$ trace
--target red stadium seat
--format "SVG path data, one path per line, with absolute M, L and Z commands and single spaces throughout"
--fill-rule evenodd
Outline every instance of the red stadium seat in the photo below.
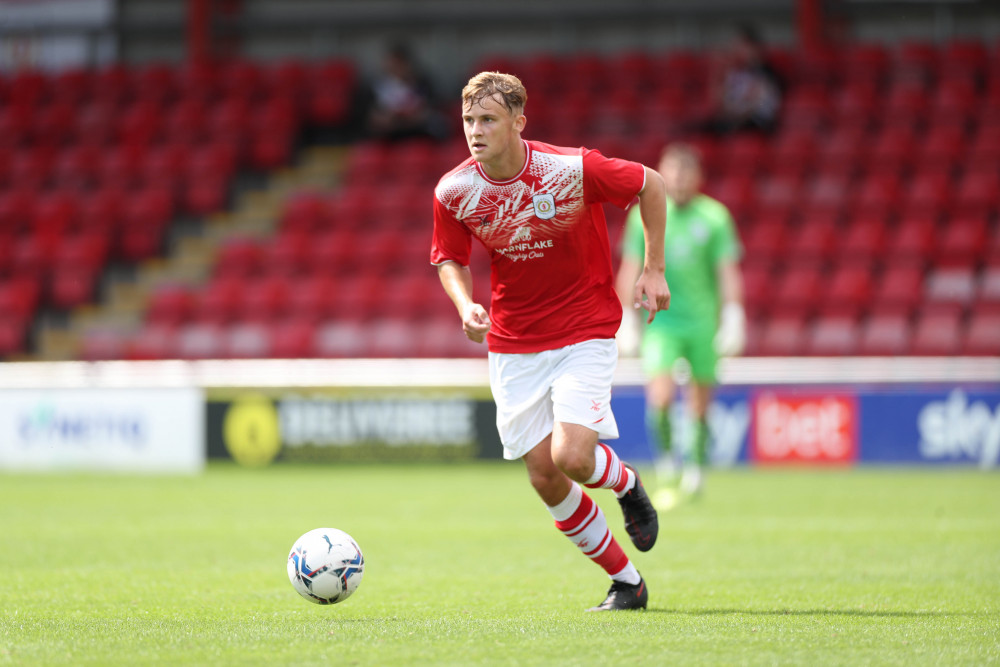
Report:
M 270 329 L 264 324 L 255 322 L 242 322 L 229 327 L 223 334 L 220 356 L 227 358 L 252 359 L 266 358 L 272 356 L 273 348 Z
M 329 275 L 308 273 L 296 280 L 295 289 L 290 293 L 288 306 L 289 310 L 288 317 L 293 320 L 310 322 L 314 324 L 329 319 L 333 314 L 333 306 L 338 286 L 337 282 Z
M 25 189 L 0 191 L 0 233 L 21 233 L 30 228 L 38 195 L 33 191 Z
M 963 160 L 965 166 L 974 172 L 985 173 L 996 170 L 996 165 L 1000 163 L 1000 124 L 995 125 L 981 125 L 970 141 L 968 150 Z
M 35 111 L 31 131 L 34 144 L 52 146 L 58 148 L 67 143 L 74 133 L 76 124 L 76 110 L 67 103 L 53 103 Z
M 245 279 L 262 272 L 262 261 L 264 254 L 262 244 L 255 239 L 243 238 L 236 238 L 227 241 L 218 249 L 214 267 L 214 275 L 220 278 L 226 278 Z
M 315 321 L 311 319 L 290 319 L 280 321 L 272 325 L 271 332 L 271 353 L 276 358 L 307 358 L 315 356 L 315 341 L 317 329 Z
M 769 154 L 770 170 L 772 174 L 779 173 L 801 177 L 813 165 L 818 149 L 815 135 L 812 131 L 791 129 L 780 133 L 773 141 Z
M 329 321 L 319 326 L 316 332 L 315 345 L 315 353 L 317 357 L 338 358 L 355 358 L 361 356 L 365 350 L 368 333 L 358 321 Z
M 984 268 L 980 277 L 977 289 L 977 293 L 976 310 L 980 312 L 1000 312 L 1000 262 L 994 265 L 989 265 Z
M 191 289 L 183 286 L 165 286 L 155 291 L 150 299 L 145 316 L 145 321 L 149 324 L 163 325 L 171 327 L 175 327 L 190 320 L 194 317 L 197 299 Z
M 863 84 L 869 86 L 881 86 L 890 67 L 889 53 L 881 44 L 864 43 L 849 46 L 844 49 L 841 63 L 843 76 L 847 85 L 854 85 Z
M 923 83 L 936 80 L 939 72 L 938 60 L 939 54 L 937 47 L 925 42 L 907 41 L 899 44 L 895 50 L 893 66 L 890 70 L 894 78 L 898 80 Z
M 62 150 L 56 157 L 54 165 L 53 181 L 58 188 L 88 189 L 96 185 L 98 178 L 98 167 L 101 157 L 101 150 L 93 145 L 82 144 Z
M 935 234 L 934 221 L 923 218 L 912 218 L 902 220 L 896 230 L 890 236 L 888 242 L 887 255 L 895 261 L 924 262 L 930 255 L 937 241 Z
M 975 261 L 981 256 L 988 240 L 987 225 L 985 219 L 981 217 L 963 217 L 950 220 L 939 234 L 935 257 L 936 263 L 955 265 L 966 265 Z
M 852 219 L 839 238 L 838 254 L 842 260 L 869 260 L 882 258 L 887 245 L 888 233 L 884 218 L 877 216 L 875 217 L 860 217 Z
M 82 231 L 92 231 L 105 234 L 107 238 L 112 238 L 112 232 L 120 227 L 126 198 L 124 192 L 116 187 L 106 187 L 87 194 L 81 199 L 79 214 L 79 224 Z
M 993 313 L 973 314 L 963 339 L 962 350 L 963 354 L 996 356 L 1000 355 L 1000 312 Z
M 237 278 L 227 277 L 210 281 L 199 294 L 195 308 L 195 318 L 202 322 L 217 323 L 227 323 L 236 319 L 242 303 L 243 295 L 246 286 L 244 282 Z
M 178 358 L 188 360 L 221 358 L 225 349 L 225 332 L 223 328 L 214 324 L 201 322 L 184 325 L 178 329 L 175 341 L 175 350 Z
M 54 250 L 54 265 L 59 268 L 96 275 L 104 268 L 109 252 L 110 239 L 99 231 L 89 231 L 63 237 Z
M 80 199 L 76 192 L 69 190 L 64 190 L 51 193 L 47 193 L 40 196 L 35 206 L 31 226 L 36 233 L 58 237 L 62 236 L 77 228 L 79 217 Z
M 800 317 L 792 316 L 781 316 L 771 318 L 764 326 L 760 338 L 758 353 L 763 356 L 796 356 L 802 353 L 806 339 L 806 329 L 804 320 Z
M 809 330 L 806 346 L 806 354 L 825 356 L 841 356 L 853 354 L 857 351 L 859 339 L 858 327 L 854 317 L 844 316 L 832 316 L 818 319 Z
M 905 206 L 908 210 L 921 211 L 931 215 L 938 216 L 946 212 L 949 208 L 951 201 L 952 187 L 951 180 L 948 174 L 940 171 L 924 171 L 915 175 L 908 185 L 905 196 Z
M 870 150 L 870 141 L 862 128 L 848 127 L 839 127 L 821 142 L 817 159 L 817 168 L 821 177 L 845 180 L 851 179 L 862 164 L 867 164 L 867 155 Z
M 912 342 L 911 353 L 917 355 L 930 355 L 939 356 L 956 354 L 961 351 L 962 337 L 961 319 L 957 316 L 945 314 L 929 314 L 919 318 L 915 326 Z
M 797 260 L 816 263 L 828 259 L 836 249 L 837 236 L 838 232 L 834 225 L 823 222 L 811 222 L 802 225 L 791 234 L 787 248 L 789 255 Z
M 114 141 L 117 133 L 118 109 L 108 102 L 101 100 L 96 100 L 77 111 L 75 126 L 75 143 L 101 148 L 108 146 Z
M 196 99 L 184 99 L 177 102 L 167 109 L 164 114 L 163 131 L 165 139 L 168 143 L 183 142 L 193 146 L 209 138 L 209 134 L 207 130 L 207 117 L 208 113 L 203 103 Z
M 131 360 L 152 360 L 177 358 L 177 351 L 175 345 L 177 332 L 175 328 L 154 323 L 147 325 L 135 335 L 126 346 L 126 355 Z
M 0 108 L 0 146 L 12 148 L 24 148 L 28 146 L 31 135 L 33 120 L 31 108 L 17 107 Z
M 35 190 L 44 188 L 49 185 L 54 175 L 54 171 L 56 151 L 51 146 L 33 146 L 35 147 L 21 149 L 13 154 L 10 165 L 9 182 L 13 188 Z
M 0 319 L 0 357 L 6 357 L 25 352 L 28 327 L 28 320 L 19 320 L 11 318 Z
M 122 144 L 135 147 L 148 146 L 160 137 L 163 127 L 163 112 L 159 106 L 149 101 L 139 101 L 126 108 L 119 117 L 117 136 Z
M 876 285 L 872 312 L 879 313 L 908 314 L 923 300 L 923 287 L 924 273 L 918 265 L 910 264 L 890 264 L 886 268 L 881 278 Z
M 25 276 L 19 276 L 5 281 L 0 280 L 0 322 L 5 321 L 27 322 L 33 317 L 40 303 L 41 297 L 40 282 Z
M 753 179 L 746 175 L 733 175 L 710 183 L 707 190 L 710 194 L 728 207 L 738 224 L 754 209 L 756 202 L 756 191 Z
M 1000 174 L 995 165 L 992 170 L 967 172 L 962 178 L 955 195 L 954 206 L 956 214 L 962 216 L 981 216 L 994 215 L 1000 206 Z
M 98 271 L 87 268 L 56 265 L 49 277 L 49 301 L 52 306 L 60 309 L 67 310 L 87 303 L 93 299 L 95 294 L 98 275 Z
M 746 256 L 757 261 L 766 262 L 769 266 L 773 263 L 784 259 L 786 252 L 789 231 L 787 225 L 781 220 L 764 220 L 755 224 L 748 232 L 743 235 L 743 241 Z
M 79 357 L 85 361 L 106 361 L 123 359 L 127 356 L 128 344 L 128 336 L 116 330 L 98 330 L 84 332 L 80 340 Z
M 869 305 L 873 291 L 873 281 L 871 267 L 867 264 L 852 262 L 837 267 L 829 281 L 829 286 L 821 307 L 823 313 L 829 315 L 857 317 L 859 313 Z
M 898 175 L 903 168 L 913 164 L 916 154 L 917 144 L 912 128 L 902 123 L 898 125 L 893 125 L 876 136 L 867 158 L 869 169 L 869 174 L 878 173 L 886 173 L 892 175 Z M 896 118 L 896 113 L 890 109 L 884 112 L 889 118 Z
M 854 192 L 853 200 L 850 205 L 853 216 L 885 218 L 899 209 L 901 198 L 901 188 L 899 178 L 893 173 L 876 173 L 868 176 Z
M 938 305 L 949 306 L 955 306 L 954 310 L 960 312 L 972 303 L 976 295 L 976 278 L 972 267 L 958 267 L 954 268 L 941 268 L 933 270 L 926 276 L 924 288 L 927 305 L 931 307 Z
M 280 224 L 282 230 L 309 233 L 322 231 L 327 221 L 328 209 L 328 203 L 321 195 L 311 192 L 301 192 L 294 195 L 285 202 L 281 215 Z
M 975 82 L 966 80 L 946 80 L 940 84 L 933 94 L 931 99 L 929 112 L 931 116 L 931 123 L 961 128 L 972 120 L 978 113 L 979 95 L 975 87 Z
M 824 128 L 830 123 L 832 104 L 825 87 L 810 86 L 791 91 L 783 102 L 782 115 L 782 121 L 783 125 L 795 130 L 815 130 Z
M 61 71 L 51 77 L 49 91 L 53 101 L 58 104 L 65 104 L 72 108 L 78 108 L 89 101 L 93 84 L 94 74 L 92 70 L 81 68 L 69 68 Z
M 318 275 L 340 276 L 348 274 L 354 271 L 360 261 L 356 251 L 360 236 L 352 229 L 336 229 L 330 232 L 316 236 L 310 245 L 308 260 L 308 271 Z
M 238 315 L 238 319 L 249 322 L 264 322 L 275 321 L 281 318 L 288 312 L 290 294 L 295 290 L 289 278 L 279 275 L 273 275 L 248 281 L 245 286 Z
M 260 97 L 264 89 L 264 73 L 261 67 L 254 62 L 247 60 L 235 60 L 224 64 L 220 67 L 219 78 L 219 83 L 224 96 L 228 98 L 240 98 L 249 101 L 253 101 Z
M 987 69 L 989 57 L 986 47 L 982 43 L 969 40 L 957 40 L 951 42 L 944 47 L 941 53 L 940 64 L 941 76 L 946 80 L 954 78 L 963 78 L 967 77 L 976 79 L 982 76 Z
M 813 263 L 804 265 L 792 266 L 776 279 L 776 288 L 774 292 L 774 301 L 772 305 L 772 312 L 781 315 L 805 316 L 814 311 L 821 301 L 825 292 L 824 283 L 821 272 Z
M 295 276 L 305 274 L 309 267 L 308 263 L 310 247 L 313 238 L 306 233 L 292 232 L 285 231 L 281 233 L 263 245 L 261 263 L 261 267 L 264 272 L 271 275 Z
M 871 83 L 863 82 L 850 82 L 838 90 L 832 99 L 832 126 L 843 130 L 856 131 L 866 131 L 870 129 L 873 120 L 879 116 L 881 99 L 879 86 Z
M 177 77 L 174 69 L 162 63 L 153 63 L 141 67 L 132 71 L 131 84 L 132 97 L 137 101 L 155 106 L 160 107 L 173 100 L 177 93 Z
M 906 354 L 909 350 L 911 331 L 908 319 L 905 315 L 889 313 L 885 314 L 876 312 L 872 314 L 863 325 L 857 353 L 862 355 L 879 356 L 896 356 Z

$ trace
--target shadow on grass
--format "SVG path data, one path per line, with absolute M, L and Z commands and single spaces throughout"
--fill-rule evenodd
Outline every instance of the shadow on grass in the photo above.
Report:
M 897 617 L 902 618 L 942 617 L 951 616 L 974 616 L 977 614 L 970 612 L 909 611 L 874 610 L 816 609 L 806 609 L 802 610 L 790 609 L 762 610 L 740 609 L 686 609 L 648 608 L 646 613 L 657 613 L 696 616 L 729 615 L 772 616 L 833 616 L 887 618 Z

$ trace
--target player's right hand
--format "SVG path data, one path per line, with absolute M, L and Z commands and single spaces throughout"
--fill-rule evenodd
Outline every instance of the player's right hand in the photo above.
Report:
M 482 343 L 491 327 L 491 322 L 487 312 L 479 303 L 471 303 L 466 308 L 463 314 L 463 329 L 467 338 L 477 343 Z

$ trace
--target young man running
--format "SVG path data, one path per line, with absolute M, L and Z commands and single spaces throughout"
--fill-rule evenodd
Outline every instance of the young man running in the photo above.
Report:
M 658 474 L 662 486 L 672 478 L 682 458 L 672 445 L 671 407 L 677 392 L 671 371 L 681 357 L 688 361 L 692 372 L 688 401 L 692 422 L 692 438 L 684 452 L 683 473 L 680 480 L 681 491 L 690 495 L 700 492 L 703 482 L 702 467 L 707 464 L 709 432 L 706 416 L 716 381 L 717 357 L 740 354 L 745 343 L 745 322 L 739 261 L 742 251 L 731 215 L 723 204 L 701 193 L 702 171 L 697 151 L 685 144 L 673 144 L 665 149 L 659 167 L 667 192 L 666 277 L 677 291 L 671 310 L 643 329 L 640 349 L 647 378 L 647 428 L 658 446 Z M 627 220 L 617 284 L 623 302 L 627 301 L 632 282 L 639 274 L 648 243 L 644 238 L 644 222 L 637 211 L 631 211 Z M 662 488 L 653 498 L 659 508 L 664 509 L 673 504 L 672 489 Z M 620 338 L 629 338 L 630 325 L 638 329 L 638 319 L 628 312 Z
M 488 341 L 491 387 L 497 406 L 497 423 L 506 459 L 523 459 L 530 482 L 551 513 L 559 530 L 612 577 L 612 584 L 605 600 L 592 611 L 646 608 L 648 593 L 644 581 L 610 532 L 604 514 L 581 487 L 612 489 L 618 498 L 632 543 L 643 552 L 653 547 L 658 533 L 657 515 L 635 471 L 599 440 L 619 437 L 610 405 L 612 379 L 618 357 L 614 338 L 623 314 L 615 291 L 607 229 L 601 204 L 607 201 L 624 208 L 638 194 L 648 251 L 634 288 L 634 308 L 647 307 L 650 319 L 669 306 L 670 294 L 664 275 L 665 190 L 658 173 L 637 163 L 608 158 L 585 148 L 562 148 L 524 139 L 526 91 L 516 76 L 485 71 L 472 78 L 462 92 L 462 121 L 471 156 L 444 176 L 436 186 L 431 261 L 437 266 L 441 283 L 458 310 L 466 337 L 476 342 Z M 468 266 L 473 236 L 491 253 L 491 299 L 490 312 L 472 299 L 472 279 Z

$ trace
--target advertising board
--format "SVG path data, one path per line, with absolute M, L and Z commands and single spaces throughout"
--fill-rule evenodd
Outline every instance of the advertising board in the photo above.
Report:
M 200 389 L 98 389 L 0 390 L 0 470 L 99 470 L 149 472 L 197 472 L 203 468 L 205 459 L 204 416 L 204 397 Z

